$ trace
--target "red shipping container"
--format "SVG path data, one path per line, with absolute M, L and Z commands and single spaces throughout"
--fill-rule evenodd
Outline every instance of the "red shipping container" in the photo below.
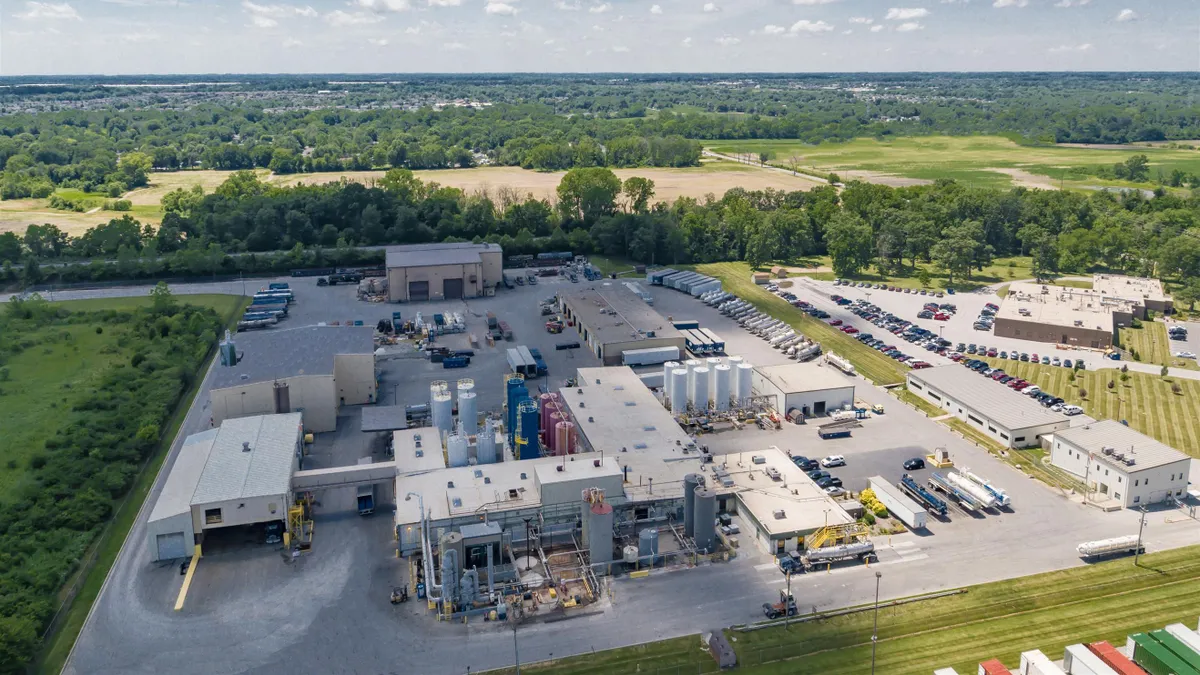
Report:
M 1003 663 L 995 659 L 979 663 L 978 675 L 1011 675 L 1010 671 L 1005 667 Z
M 1120 675 L 1147 675 L 1146 672 L 1122 654 L 1108 642 L 1102 641 L 1086 645 L 1090 650 Z

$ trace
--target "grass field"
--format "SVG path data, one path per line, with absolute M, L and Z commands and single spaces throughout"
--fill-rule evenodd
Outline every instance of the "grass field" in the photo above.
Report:
M 88 556 L 95 555 L 95 564 L 80 571 L 64 585 L 68 587 L 82 580 L 80 589 L 60 620 L 57 630 L 49 637 L 35 670 L 48 675 L 60 672 L 95 600 L 154 482 L 170 447 L 204 379 L 196 378 L 195 384 L 184 396 L 165 429 L 160 445 L 141 470 L 128 494 L 115 510 L 111 520 L 88 552 Z M 180 302 L 213 308 L 225 319 L 227 325 L 232 326 L 248 301 L 242 297 L 225 295 L 176 296 Z M 69 301 L 55 303 L 74 311 L 122 310 L 149 304 L 150 299 L 146 297 Z
M 954 667 L 961 673 L 973 673 L 980 661 L 997 657 L 1012 669 L 1018 666 L 1020 652 L 1038 648 L 1055 659 L 1068 644 L 1104 640 L 1123 645 L 1126 635 L 1181 621 L 1191 626 L 1200 602 L 1200 547 L 1191 547 L 1143 556 L 1138 567 L 1129 558 L 966 588 L 966 593 L 879 609 L 876 672 L 892 675 L 927 675 L 940 667 Z M 751 675 L 818 673 L 825 675 L 860 675 L 868 670 L 871 658 L 872 610 L 838 617 L 751 632 L 727 631 L 739 658 L 738 671 Z M 543 675 L 655 672 L 717 673 L 714 661 L 700 650 L 699 634 L 657 643 L 609 651 L 547 663 L 522 666 L 522 672 Z M 513 668 L 488 672 L 509 675 Z M 888 575 L 885 571 L 882 582 L 886 590 Z
M 874 269 L 843 277 L 856 281 L 894 285 L 903 288 L 942 290 L 951 287 L 956 290 L 974 290 L 985 286 L 1032 278 L 1031 258 L 1026 256 L 996 258 L 981 270 L 973 270 L 970 279 L 959 277 L 951 284 L 947 274 L 932 264 L 918 262 L 916 269 L 910 268 L 906 261 L 903 271 L 898 274 L 880 274 Z M 798 274 L 826 281 L 833 281 L 838 276 L 830 271 L 831 259 L 827 256 L 817 256 L 805 259 L 805 263 L 818 268 L 812 272 L 802 271 Z M 930 282 L 924 286 L 916 275 L 921 268 L 930 274 Z
M 796 141 L 711 141 L 704 144 L 711 150 L 725 154 L 774 152 L 772 164 L 786 168 L 791 157 L 798 157 L 800 166 L 819 173 L 836 172 L 844 180 L 855 178 L 899 185 L 916 181 L 930 181 L 940 178 L 951 178 L 974 187 L 1008 188 L 1020 185 L 1028 187 L 1093 189 L 1099 186 L 1135 186 L 1129 183 L 1101 180 L 1095 177 L 1097 167 L 1108 167 L 1137 154 L 1147 154 L 1152 180 L 1160 169 L 1168 175 L 1175 168 L 1194 173 L 1200 172 L 1200 151 L 1159 147 L 1131 146 L 1119 149 L 1054 146 L 1023 146 L 1000 136 L 926 136 L 897 138 L 890 140 L 860 139 L 847 143 L 828 143 L 809 145 Z
M 1006 373 L 1028 380 L 1046 391 L 1084 408 L 1085 413 L 1097 419 L 1126 419 L 1131 427 L 1195 457 L 1200 458 L 1200 381 L 1183 378 L 1162 378 L 1156 375 L 1129 372 L 1127 381 L 1122 384 L 1118 370 L 1077 371 L 1075 382 L 1070 382 L 1071 369 L 996 359 L 985 359 L 1004 369 Z M 1172 392 L 1172 384 L 1178 384 L 1182 392 L 1177 395 Z M 1087 398 L 1080 397 L 1080 388 L 1086 389 Z M 1114 382 L 1113 390 L 1106 387 L 1110 381 Z
M 821 321 L 808 316 L 785 301 L 753 283 L 750 278 L 751 272 L 749 265 L 741 262 L 703 264 L 694 267 L 695 271 L 721 279 L 725 291 L 732 293 L 753 304 L 760 310 L 789 324 L 799 332 L 822 344 L 824 351 L 831 351 L 849 359 L 860 373 L 877 384 L 889 384 L 903 382 L 907 368 Z
M 1160 322 L 1149 321 L 1142 322 L 1140 328 L 1119 328 L 1119 344 L 1127 350 L 1136 350 L 1140 362 L 1194 370 L 1198 367 L 1195 359 L 1175 358 L 1171 352 L 1184 350 L 1180 343 L 1172 343 L 1168 338 L 1166 326 Z

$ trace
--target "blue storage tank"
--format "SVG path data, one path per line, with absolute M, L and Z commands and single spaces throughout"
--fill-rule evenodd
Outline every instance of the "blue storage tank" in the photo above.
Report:
M 508 390 L 507 406 L 506 411 L 506 434 L 511 447 L 514 440 L 518 419 L 517 414 L 519 402 L 530 398 L 527 387 L 524 386 L 523 381 L 518 381 L 517 386 L 510 386 Z
M 524 441 L 519 447 L 520 454 L 519 459 L 533 459 L 541 456 L 538 432 L 539 417 L 536 404 L 531 400 L 527 398 L 519 403 L 519 420 L 521 435 Z

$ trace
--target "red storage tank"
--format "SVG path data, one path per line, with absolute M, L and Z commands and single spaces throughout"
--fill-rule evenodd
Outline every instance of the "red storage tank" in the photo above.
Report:
M 979 663 L 978 670 L 978 675 L 1011 675 L 1011 672 L 999 660 L 994 659 Z
M 1108 642 L 1103 641 L 1087 644 L 1088 648 L 1111 668 L 1121 675 L 1148 675 L 1145 671 L 1122 654 Z

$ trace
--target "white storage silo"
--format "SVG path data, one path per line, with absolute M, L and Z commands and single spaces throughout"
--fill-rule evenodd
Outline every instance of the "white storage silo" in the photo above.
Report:
M 458 433 L 452 433 L 447 438 L 447 456 L 448 466 L 453 467 L 460 467 L 468 465 L 470 456 L 469 447 L 469 442 L 466 436 Z
M 459 393 L 459 421 L 465 435 L 469 437 L 474 436 L 478 433 L 478 420 L 477 399 L 476 394 L 472 391 L 468 391 Z
M 710 396 L 709 387 L 709 370 L 705 367 L 698 367 L 693 371 L 694 379 L 690 392 L 690 401 L 694 409 L 699 410 L 707 410 Z
M 752 381 L 753 365 L 743 362 L 737 366 L 736 370 L 738 371 L 737 380 L 737 387 L 734 395 L 738 406 L 742 406 L 746 405 L 748 400 L 751 396 L 752 390 Z
M 686 411 L 688 396 L 687 382 L 688 380 L 688 371 L 683 368 L 677 368 L 671 372 L 672 390 L 676 394 L 671 397 L 671 412 L 674 414 L 680 414 Z
M 744 357 L 740 356 L 729 356 L 726 360 L 731 369 L 736 368 L 736 366 L 744 361 Z
M 488 418 L 485 422 L 482 432 L 477 435 L 476 455 L 478 464 L 488 464 L 497 462 L 497 446 L 496 441 L 497 429 L 492 419 Z
M 663 376 L 663 388 L 664 402 L 670 401 L 673 397 L 671 375 L 674 370 L 679 367 L 679 363 L 674 361 L 668 361 L 664 363 Z
M 725 410 L 729 408 L 730 402 L 730 388 L 731 370 L 729 366 L 723 364 L 715 367 L 714 372 L 714 378 L 713 397 L 715 410 Z
M 439 439 L 442 435 L 450 433 L 453 429 L 453 402 L 447 381 L 433 381 L 431 385 L 431 419 L 433 426 L 437 428 L 439 433 Z

